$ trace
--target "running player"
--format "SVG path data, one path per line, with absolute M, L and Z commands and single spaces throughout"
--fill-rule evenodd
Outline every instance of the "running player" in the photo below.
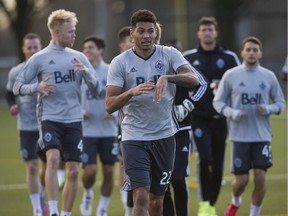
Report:
M 94 70 L 89 61 L 84 54 L 75 50 L 71 49 L 75 40 L 76 25 L 78 21 L 75 13 L 61 9 L 52 12 L 48 19 L 48 27 L 52 38 L 50 44 L 44 49 L 35 54 L 30 58 L 17 78 L 14 85 L 13 90 L 14 94 L 22 95 L 39 93 L 38 104 L 38 119 L 40 123 L 40 139 L 38 143 L 39 153 L 43 159 L 47 160 L 47 166 L 45 174 L 45 178 L 50 216 L 59 216 L 57 197 L 58 199 L 58 188 L 57 171 L 60 159 L 60 155 L 62 155 L 66 164 L 67 173 L 67 177 L 62 194 L 62 207 L 61 216 L 70 216 L 74 201 L 76 196 L 78 185 L 78 178 L 80 158 L 83 146 L 82 143 L 82 129 L 81 122 L 83 117 L 81 110 L 81 84 L 84 80 L 94 94 L 100 93 L 101 88 L 101 84 L 93 74 Z M 36 77 L 38 82 L 34 84 L 30 84 Z
M 41 168 L 40 177 L 40 182 L 41 188 L 39 188 L 38 171 L 38 156 L 36 151 L 37 143 L 39 136 L 39 132 L 37 118 L 36 114 L 37 94 L 22 96 L 18 96 L 16 97 L 13 93 L 13 86 L 15 82 L 16 78 L 23 69 L 24 65 L 32 55 L 41 50 L 42 46 L 40 37 L 34 33 L 29 33 L 24 36 L 22 43 L 22 49 L 25 59 L 26 60 L 10 70 L 8 77 L 8 81 L 7 86 L 6 99 L 10 109 L 10 114 L 14 116 L 17 115 L 17 124 L 19 133 L 20 147 L 21 154 L 26 166 L 26 176 L 28 189 L 33 209 L 33 216 L 41 216 L 42 211 L 43 209 L 43 213 L 47 214 L 47 210 L 45 204 L 44 174 L 45 170 Z M 37 82 L 36 80 L 31 82 Z
M 183 57 L 181 53 L 175 48 L 158 45 L 155 45 L 155 39 L 157 35 L 155 26 L 157 19 L 154 13 L 145 9 L 141 9 L 132 14 L 131 21 L 131 36 L 134 42 L 133 48 L 119 55 L 112 60 L 109 68 L 106 95 L 106 110 L 110 113 L 120 109 L 123 117 L 121 122 L 123 159 L 125 170 L 127 177 L 123 185 L 123 189 L 129 190 L 133 190 L 133 198 L 134 202 L 133 213 L 134 216 L 155 215 L 162 215 L 163 198 L 173 169 L 175 146 L 175 140 L 174 135 L 177 131 L 178 124 L 173 109 L 173 104 L 176 87 L 178 85 L 192 89 L 197 89 L 193 97 L 189 99 L 189 105 L 192 106 L 202 97 L 202 85 L 208 85 L 198 78 L 194 70 Z
M 197 171 L 199 187 L 199 205 L 198 216 L 204 216 L 209 215 L 216 216 L 217 214 L 214 206 L 220 192 L 223 175 L 225 152 L 227 133 L 227 126 L 225 117 L 223 115 L 219 115 L 213 107 L 212 102 L 220 80 L 226 70 L 236 66 L 241 63 L 235 53 L 229 51 L 218 45 L 216 40 L 218 35 L 217 30 L 217 20 L 213 17 L 202 17 L 199 21 L 197 35 L 200 43 L 198 48 L 186 51 L 183 54 L 185 58 L 189 61 L 191 65 L 200 70 L 211 84 L 204 102 L 193 110 L 191 114 L 191 121 L 194 139 L 197 149 L 199 163 L 197 165 L 198 173 Z
M 214 99 L 213 104 L 216 110 L 227 117 L 229 129 L 229 136 L 232 143 L 231 171 L 236 176 L 232 182 L 232 199 L 225 213 L 225 216 L 235 216 L 241 203 L 241 197 L 249 181 L 249 170 L 253 168 L 254 180 L 254 188 L 252 194 L 252 201 L 250 209 L 250 216 L 259 216 L 266 190 L 266 170 L 272 166 L 272 148 L 271 143 L 272 137 L 270 119 L 270 114 L 278 114 L 285 109 L 285 102 L 281 88 L 274 73 L 266 68 L 261 67 L 259 61 L 262 56 L 262 43 L 257 37 L 249 37 L 243 40 L 241 55 L 243 59 L 243 64 L 227 71 L 224 75 Z
M 99 155 L 102 165 L 102 175 L 103 177 L 101 186 L 99 203 L 97 209 L 96 216 L 103 216 L 107 215 L 107 211 L 114 184 L 114 163 L 116 162 L 119 150 L 119 146 L 117 141 L 118 125 L 118 113 L 108 114 L 105 109 L 105 98 L 106 92 L 104 88 L 98 96 L 93 95 L 86 85 L 82 85 L 82 107 L 84 115 L 83 128 L 83 145 L 82 162 L 84 171 L 82 177 L 82 182 L 84 187 L 84 191 L 81 205 L 80 206 L 80 211 L 83 216 L 89 216 L 92 212 L 92 206 L 94 194 L 93 191 L 97 170 L 96 161 L 97 163 L 97 155 Z M 106 86 L 108 69 L 109 65 L 103 61 L 103 57 L 105 46 L 104 40 L 95 36 L 88 36 L 83 43 L 83 52 L 87 57 L 94 68 L 99 79 L 104 86 Z

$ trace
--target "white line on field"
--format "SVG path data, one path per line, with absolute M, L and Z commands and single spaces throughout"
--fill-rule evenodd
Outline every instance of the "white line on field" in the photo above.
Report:
M 26 189 L 27 187 L 28 186 L 24 183 L 20 183 L 22 184 L 4 184 L 0 185 L 0 190 L 9 190 Z M 266 178 L 268 180 L 283 180 L 287 179 L 287 174 L 268 174 Z M 228 176 L 225 176 L 224 179 L 228 181 L 230 181 L 235 177 L 232 175 Z M 98 181 L 96 182 L 96 186 L 100 186 L 102 182 Z M 188 179 L 192 179 L 192 180 L 196 181 L 196 177 L 188 177 Z M 119 184 L 118 183 L 118 180 L 115 180 L 115 185 Z M 79 186 L 82 187 L 82 185 L 79 181 Z

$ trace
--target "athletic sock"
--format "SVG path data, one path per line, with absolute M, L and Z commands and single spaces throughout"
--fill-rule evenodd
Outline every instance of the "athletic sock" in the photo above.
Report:
M 259 216 L 260 214 L 260 213 L 262 206 L 256 206 L 252 204 L 251 203 L 250 210 L 250 216 Z
M 57 206 L 58 204 L 57 200 L 49 200 L 48 203 L 50 215 L 57 214 L 57 216 L 59 215 L 58 206 Z
M 99 201 L 98 208 L 97 206 L 97 211 L 103 210 L 107 211 L 108 206 L 110 201 L 110 197 L 102 196 L 101 194 Z
M 42 212 L 40 200 L 40 194 L 38 193 L 33 193 L 35 194 L 30 194 L 30 199 L 32 204 L 33 210 L 34 213 L 38 211 L 39 213 L 39 211 Z
M 71 216 L 71 212 L 61 211 L 61 215 L 59 216 Z
M 232 199 L 232 204 L 237 207 L 240 207 L 242 201 L 241 196 L 237 197 L 236 198 L 233 194 Z

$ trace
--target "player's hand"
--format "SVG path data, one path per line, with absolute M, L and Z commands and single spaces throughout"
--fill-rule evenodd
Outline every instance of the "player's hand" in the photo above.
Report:
M 19 110 L 18 106 L 19 105 L 15 104 L 11 106 L 9 111 L 12 116 L 14 116 L 18 114 Z
M 220 80 L 216 79 L 213 79 L 210 85 L 210 88 L 213 89 L 213 94 L 215 95 L 219 86 Z
M 104 116 L 104 120 L 109 120 L 114 118 L 115 117 L 111 114 L 106 113 Z
M 46 97 L 47 96 L 52 93 L 55 93 L 56 92 L 55 87 L 56 89 L 56 85 L 54 83 L 50 83 L 48 82 L 49 78 L 50 77 L 47 77 L 41 81 L 38 86 L 38 88 L 39 92 L 43 93 Z
M 183 104 L 178 105 L 174 105 L 174 111 L 176 115 L 176 117 L 178 121 L 178 122 L 182 122 L 194 108 L 194 106 L 192 102 L 190 100 L 186 99 L 181 103 Z
M 270 113 L 266 106 L 263 104 L 258 104 L 256 105 L 258 112 L 259 112 L 263 115 L 269 115 Z
M 79 60 L 75 58 L 72 60 L 73 67 L 74 65 L 75 72 L 81 71 L 85 76 L 88 72 L 88 68 Z
M 158 80 L 156 86 L 155 84 L 155 89 L 153 99 L 153 101 L 157 102 L 157 103 L 161 101 L 162 96 L 166 94 L 167 86 L 168 82 L 168 78 L 164 75 L 163 75 L 161 76 L 160 76 Z
M 246 116 L 247 115 L 245 111 L 239 110 L 235 110 L 232 115 L 232 119 L 236 121 L 240 121 L 244 120 L 244 119 Z
M 85 112 L 83 115 L 83 117 L 84 121 L 88 120 L 92 115 L 93 114 L 89 112 Z
M 147 94 L 148 92 L 148 91 L 152 90 L 155 86 L 153 82 L 153 81 L 150 80 L 150 81 L 145 82 L 131 89 L 130 89 L 132 97 L 133 96 L 137 96 L 143 94 Z

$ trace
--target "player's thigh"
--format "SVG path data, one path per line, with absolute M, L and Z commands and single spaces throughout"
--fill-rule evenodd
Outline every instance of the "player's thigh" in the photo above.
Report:
M 122 151 L 123 163 L 126 175 L 126 178 L 123 184 L 122 190 L 128 190 L 126 191 L 132 190 L 139 187 L 145 187 L 150 185 L 151 181 L 151 168 L 150 157 L 147 143 L 144 141 L 126 140 L 128 141 L 122 141 Z
M 188 176 L 189 165 L 189 161 L 191 149 L 190 135 L 188 130 L 184 130 L 176 133 L 175 137 L 176 141 L 176 148 L 174 164 L 171 180 L 172 181 L 184 178 Z
M 271 167 L 273 163 L 272 158 L 272 147 L 270 142 L 256 142 L 255 144 L 254 142 L 251 148 L 252 162 L 254 170 L 255 169 L 260 169 L 265 170 L 270 167 Z
M 20 129 L 19 133 L 20 143 L 20 149 L 22 158 L 24 161 L 28 161 L 38 159 L 37 151 L 36 151 L 38 139 L 39 139 L 39 132 L 37 131 L 21 131 Z
M 150 192 L 158 196 L 164 195 L 170 180 L 172 174 L 174 163 L 176 143 L 174 135 L 170 137 L 153 141 L 151 141 L 149 146 L 151 154 L 151 164 L 152 180 L 151 185 Z
M 211 160 L 213 159 L 212 150 L 212 146 L 211 141 L 212 143 L 211 136 L 212 136 L 211 129 L 210 129 L 208 121 L 202 121 L 196 120 L 198 121 L 192 121 L 192 127 L 194 140 L 196 145 L 196 150 L 197 148 L 198 155 L 201 160 Z
M 101 138 L 100 141 L 101 139 L 99 146 L 99 154 L 101 162 L 106 165 L 114 165 L 114 164 L 116 161 L 119 154 L 119 145 L 117 141 L 117 137 L 108 137 L 106 138 Z
M 65 161 L 71 161 L 80 162 L 81 160 L 81 155 L 83 150 L 82 131 L 82 127 L 81 122 L 75 122 L 71 123 L 65 124 L 65 132 L 61 140 L 62 142 L 62 150 L 63 156 Z
M 251 143 L 249 142 L 232 142 L 231 145 L 231 152 L 232 156 L 231 165 L 231 172 L 237 175 L 248 174 L 249 171 L 251 167 L 251 159 L 250 155 L 251 147 Z
M 100 141 L 99 138 L 91 137 L 83 137 L 83 150 L 81 156 L 81 160 L 83 167 L 87 166 L 88 165 L 96 164 L 97 162 L 97 154 Z

